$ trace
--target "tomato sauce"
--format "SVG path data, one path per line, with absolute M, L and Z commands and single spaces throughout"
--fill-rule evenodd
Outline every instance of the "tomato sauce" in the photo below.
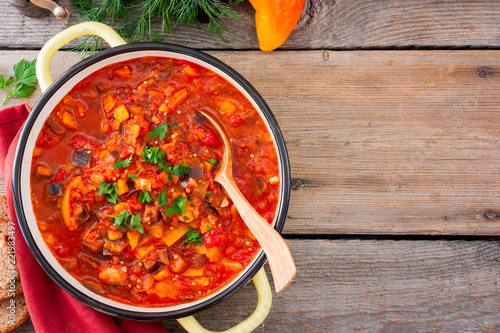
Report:
M 218 118 L 230 139 L 233 151 L 233 172 L 235 180 L 242 193 L 262 216 L 271 223 L 276 213 L 280 183 L 277 153 L 271 136 L 263 120 L 249 101 L 231 84 L 213 71 L 187 61 L 158 57 L 145 57 L 107 66 L 90 75 L 75 86 L 52 111 L 43 126 L 35 145 L 31 170 L 31 195 L 38 226 L 44 240 L 61 265 L 87 288 L 100 295 L 126 304 L 151 307 L 170 306 L 198 300 L 222 288 L 244 270 L 260 250 L 260 246 L 239 215 L 231 200 L 214 178 L 224 153 L 221 138 L 197 110 L 204 110 Z

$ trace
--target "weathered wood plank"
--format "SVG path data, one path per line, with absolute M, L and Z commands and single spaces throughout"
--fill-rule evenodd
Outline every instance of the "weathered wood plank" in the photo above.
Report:
M 313 0 L 307 2 L 300 22 L 282 49 L 380 48 L 405 47 L 499 47 L 500 22 L 498 18 L 500 4 L 497 0 L 464 1 L 388 0 L 390 1 L 356 0 L 347 1 Z M 53 17 L 36 20 L 19 15 L 15 8 L 3 0 L 0 4 L 0 17 L 4 23 L 0 37 L 0 48 L 39 48 L 66 25 Z M 224 22 L 238 33 L 226 36 L 234 41 L 228 44 L 209 34 L 204 25 L 202 31 L 181 26 L 174 37 L 170 42 L 200 49 L 258 49 L 254 20 L 254 11 L 248 1 L 234 7 L 249 19 Z M 74 12 L 68 0 L 62 0 L 60 2 Z
M 500 297 L 499 293 L 500 277 L 500 248 L 498 242 L 480 241 L 417 241 L 337 240 L 333 241 L 311 240 L 295 240 L 290 242 L 290 247 L 296 258 L 298 274 L 291 286 L 279 295 L 274 294 L 271 311 L 266 321 L 254 332 L 444 332 L 497 331 L 500 327 Z M 253 285 L 249 284 L 230 299 L 196 316 L 202 324 L 215 331 L 226 329 L 240 322 L 253 311 L 256 301 L 256 295 Z M 175 321 L 167 321 L 166 325 L 171 333 L 184 332 Z M 18 332 L 31 332 L 27 329 Z
M 484 216 L 487 209 L 500 209 L 499 147 L 500 51 L 381 51 L 341 52 L 315 51 L 262 53 L 258 52 L 209 52 L 237 69 L 261 92 L 273 111 L 283 131 L 289 151 L 293 178 L 301 179 L 305 184 L 300 190 L 292 191 L 291 204 L 285 233 L 300 234 L 441 234 L 494 235 L 500 233 L 500 220 L 487 220 Z M 22 57 L 32 59 L 37 52 L 2 51 L 0 57 L 6 60 L 0 64 L 0 73 L 8 72 L 13 64 Z M 53 66 L 55 77 L 77 59 L 70 52 L 57 53 Z M 40 95 L 38 90 L 28 101 L 32 103 Z

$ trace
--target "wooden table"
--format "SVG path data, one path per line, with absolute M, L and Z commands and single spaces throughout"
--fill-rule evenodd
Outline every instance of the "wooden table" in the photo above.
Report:
M 258 48 L 251 6 L 245 3 L 236 7 L 250 19 L 230 23 L 237 31 L 232 44 L 224 44 L 204 31 L 181 28 L 172 42 L 204 50 L 232 66 L 251 82 L 268 102 L 282 129 L 289 152 L 293 179 L 290 207 L 284 233 L 296 260 L 298 274 L 293 284 L 285 292 L 274 296 L 271 314 L 257 332 L 417 332 L 500 331 L 500 222 L 495 211 L 500 209 L 500 18 L 500 1 L 361 0 L 341 1 L 313 0 L 307 2 L 301 21 L 280 51 L 261 53 Z M 61 30 L 62 24 L 54 18 L 34 20 L 21 16 L 3 1 L 0 5 L 0 18 L 4 22 L 0 39 L 0 74 L 11 74 L 12 65 L 22 59 L 33 59 L 45 41 Z M 250 283 L 228 301 L 195 316 L 210 329 L 221 330 L 236 324 L 251 313 L 256 302 L 256 293 Z M 79 60 L 74 53 L 66 51 L 57 54 L 52 64 L 54 77 Z M 175 321 L 164 323 L 171 332 L 183 331 Z M 15 332 L 32 332 L 29 321 Z M 33 96 L 25 101 L 33 105 L 41 93 L 38 89 Z M 8 105 L 18 104 L 19 100 L 9 100 Z

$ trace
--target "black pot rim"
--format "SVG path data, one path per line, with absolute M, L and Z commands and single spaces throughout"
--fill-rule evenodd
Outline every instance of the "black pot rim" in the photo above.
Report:
M 279 233 L 283 229 L 288 209 L 290 193 L 290 168 L 288 155 L 283 136 L 276 120 L 267 104 L 254 87 L 236 71 L 221 61 L 205 53 L 190 48 L 172 44 L 154 43 L 142 43 L 140 44 L 128 44 L 107 49 L 81 61 L 69 69 L 54 82 L 43 94 L 37 102 L 30 114 L 22 130 L 16 150 L 13 168 L 13 193 L 16 215 L 24 238 L 30 250 L 44 271 L 66 292 L 83 303 L 101 312 L 118 317 L 136 320 L 159 320 L 180 318 L 194 314 L 217 304 L 231 296 L 248 283 L 255 274 L 259 271 L 266 261 L 264 251 L 259 255 L 250 269 L 228 288 L 223 292 L 201 303 L 180 310 L 150 313 L 124 310 L 101 303 L 80 292 L 68 282 L 49 264 L 36 244 L 27 222 L 22 203 L 21 190 L 21 165 L 28 136 L 39 114 L 52 95 L 69 79 L 92 64 L 113 56 L 125 53 L 139 51 L 168 51 L 190 56 L 198 59 L 217 68 L 236 81 L 256 101 L 268 123 L 275 140 L 281 165 L 281 199 L 278 208 L 275 228 Z

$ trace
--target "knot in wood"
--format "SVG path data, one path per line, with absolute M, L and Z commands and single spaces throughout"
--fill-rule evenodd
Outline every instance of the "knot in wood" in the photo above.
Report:
M 487 209 L 485 213 L 485 217 L 491 220 L 496 219 L 498 217 L 499 213 L 498 211 L 491 209 Z
M 477 70 L 476 73 L 480 78 L 486 78 L 490 77 L 493 73 L 491 70 L 485 67 L 484 67 Z
M 329 52 L 326 50 L 324 50 L 323 53 L 323 57 L 324 61 L 328 61 L 329 59 Z
M 305 184 L 305 182 L 303 180 L 299 179 L 292 179 L 291 184 L 291 188 L 294 190 L 298 190 L 302 188 Z

